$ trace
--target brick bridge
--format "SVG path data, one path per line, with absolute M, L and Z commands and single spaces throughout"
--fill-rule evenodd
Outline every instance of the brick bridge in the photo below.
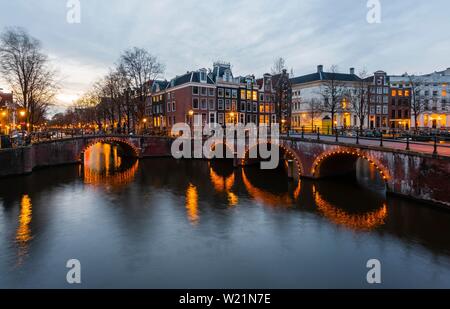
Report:
M 412 198 L 436 203 L 450 207 L 450 191 L 448 186 L 450 175 L 450 156 L 398 149 L 394 147 L 383 147 L 372 145 L 355 144 L 345 140 L 338 142 L 324 139 L 318 140 L 312 137 L 280 137 L 280 153 L 289 175 L 296 179 L 303 177 L 318 179 L 325 177 L 340 175 L 355 171 L 356 161 L 360 159 L 366 160 L 375 167 L 386 184 L 386 188 L 388 192 Z M 0 176 L 29 173 L 36 167 L 82 162 L 85 150 L 97 142 L 108 142 L 120 144 L 127 155 L 139 158 L 165 156 L 171 156 L 171 146 L 173 139 L 168 137 L 111 135 L 93 136 L 86 135 L 70 138 L 43 142 L 24 147 L 13 149 L 0 150 Z M 252 163 L 249 158 L 235 160 L 236 165 L 244 165 Z

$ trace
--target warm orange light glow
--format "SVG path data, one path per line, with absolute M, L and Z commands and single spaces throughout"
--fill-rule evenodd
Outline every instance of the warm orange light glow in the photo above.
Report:
M 249 194 L 258 202 L 273 207 L 289 207 L 293 205 L 293 201 L 287 192 L 281 195 L 274 194 L 263 190 L 253 186 L 247 177 L 244 169 L 242 169 L 242 179 L 245 186 Z
M 26 115 L 26 111 L 25 110 L 21 110 L 19 113 L 21 117 L 24 117 Z
M 187 188 L 186 191 L 186 203 L 187 215 L 189 220 L 193 225 L 197 224 L 199 220 L 198 207 L 198 196 L 197 187 L 190 183 Z
M 379 209 L 375 211 L 362 214 L 350 214 L 342 210 L 335 207 L 326 201 L 321 197 L 319 193 L 314 190 L 314 195 L 315 203 L 321 213 L 328 219 L 336 224 L 345 226 L 352 229 L 357 230 L 370 230 L 384 224 L 387 217 L 388 213 L 386 205 L 384 205 Z
M 193 116 L 194 115 L 194 111 L 193 110 L 189 110 L 188 114 L 190 115 L 188 116 Z

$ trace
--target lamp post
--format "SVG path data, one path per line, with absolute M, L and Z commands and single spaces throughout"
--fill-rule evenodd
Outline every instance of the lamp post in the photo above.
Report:
M 188 114 L 189 118 L 188 116 L 189 125 L 192 133 L 193 124 L 193 120 L 194 112 L 191 108 L 191 110 L 189 110 Z
M 147 122 L 147 118 L 143 118 L 144 130 L 144 135 L 146 132 L 146 128 L 147 130 L 146 126 Z

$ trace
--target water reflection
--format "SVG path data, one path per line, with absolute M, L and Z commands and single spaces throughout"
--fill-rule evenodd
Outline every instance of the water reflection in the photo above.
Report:
M 186 203 L 187 215 L 189 220 L 193 225 L 197 224 L 199 220 L 198 207 L 198 194 L 197 187 L 190 183 L 187 188 L 186 191 Z
M 29 243 L 32 238 L 30 225 L 32 218 L 32 205 L 30 197 L 28 195 L 24 195 L 21 200 L 20 207 L 19 224 L 16 233 L 16 241 L 18 245 L 19 249 L 18 256 L 18 265 L 22 265 L 24 257 L 28 254 L 28 247 Z
M 223 167 L 216 163 L 212 165 L 210 161 L 208 164 L 209 168 L 209 174 L 211 182 L 214 188 L 217 193 L 225 193 L 227 197 L 228 205 L 230 207 L 236 206 L 238 204 L 239 200 L 238 196 L 231 190 L 235 182 L 235 174 L 234 170 L 227 174 Z M 220 175 L 214 171 L 214 167 L 222 171 L 224 175 Z
M 242 168 L 242 180 L 247 191 L 252 197 L 256 201 L 263 204 L 274 207 L 288 207 L 292 206 L 293 202 L 292 198 L 290 196 L 289 192 L 281 192 L 277 194 L 263 189 L 256 186 L 252 184 L 252 183 L 247 176 L 246 169 Z
M 84 161 L 83 170 L 82 170 L 84 182 L 87 184 L 99 186 L 102 185 L 107 184 L 113 187 L 121 187 L 131 183 L 133 180 L 138 169 L 139 161 L 137 160 L 124 160 L 119 154 L 119 146 L 106 143 L 97 143 L 92 146 L 86 151 Z
M 334 223 L 340 225 L 356 230 L 370 230 L 384 224 L 388 214 L 387 208 L 385 203 L 379 210 L 365 212 L 361 214 L 354 214 L 350 213 L 343 209 L 340 209 L 325 200 L 321 195 L 316 189 L 313 185 L 313 191 L 315 204 L 320 212 L 329 220 Z

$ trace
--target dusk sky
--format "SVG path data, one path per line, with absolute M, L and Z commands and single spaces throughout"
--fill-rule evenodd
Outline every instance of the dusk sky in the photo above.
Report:
M 114 64 L 123 50 L 133 46 L 143 47 L 159 58 L 166 67 L 164 78 L 169 78 L 203 67 L 210 68 L 215 60 L 231 61 L 234 75 L 254 74 L 258 76 L 270 71 L 274 58 L 281 56 L 285 58 L 287 66 L 296 76 L 315 72 L 317 64 L 323 64 L 325 68 L 337 63 L 341 71 L 348 71 L 348 67 L 355 67 L 357 71 L 364 67 L 370 72 L 382 69 L 391 74 L 400 74 L 405 72 L 426 73 L 450 67 L 450 24 L 449 20 L 450 0 L 381 0 L 381 23 L 368 23 L 366 17 L 368 11 L 367 0 L 314 1 L 298 0 L 272 1 L 260 0 L 248 1 L 212 0 L 207 1 L 165 0 L 156 1 L 132 0 L 125 1 L 113 0 L 81 0 L 81 23 L 73 24 L 67 23 L 67 0 L 42 0 L 38 1 L 16 0 L 0 0 L 0 31 L 9 26 L 21 26 L 41 41 L 54 66 L 59 72 L 62 86 L 58 99 L 60 105 L 66 106 L 84 92 Z M 4 81 L 0 81 L 0 88 L 8 89 Z

